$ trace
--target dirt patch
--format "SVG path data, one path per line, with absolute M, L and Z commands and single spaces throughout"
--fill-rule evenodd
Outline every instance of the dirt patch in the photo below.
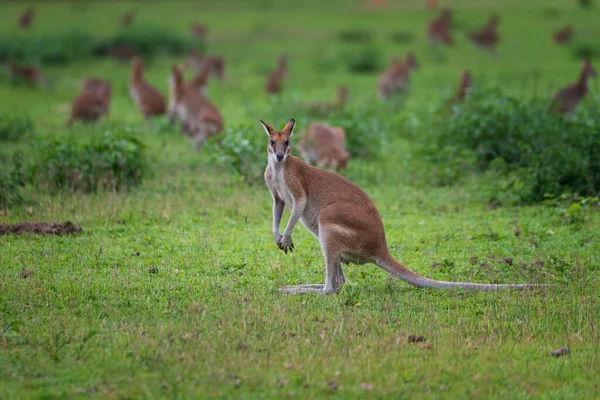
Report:
M 62 235 L 79 233 L 82 229 L 80 226 L 69 221 L 65 222 L 26 222 L 14 224 L 0 224 L 0 235 L 14 234 L 19 235 L 26 233 L 54 235 Z

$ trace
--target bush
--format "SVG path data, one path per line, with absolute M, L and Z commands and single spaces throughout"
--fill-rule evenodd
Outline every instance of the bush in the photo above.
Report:
M 397 43 L 404 44 L 410 43 L 414 41 L 414 36 L 412 33 L 408 32 L 393 32 L 390 36 L 391 40 Z
M 0 165 L 0 208 L 8 208 L 13 206 L 22 202 L 23 198 L 20 191 L 26 184 L 30 182 L 30 175 L 23 169 L 23 156 L 20 152 L 14 154 L 13 159 L 12 166 Z
M 205 44 L 201 39 L 195 38 L 184 39 L 174 34 L 170 31 L 165 31 L 162 29 L 151 26 L 139 25 L 134 25 L 130 27 L 121 29 L 113 36 L 98 41 L 94 49 L 94 54 L 104 56 L 108 55 L 111 47 L 123 47 L 131 49 L 138 55 L 148 58 L 150 58 L 158 54 L 179 55 L 187 52 L 194 48 L 204 50 Z
M 33 37 L 13 35 L 0 37 L 0 61 L 5 61 L 11 58 L 17 62 L 36 63 L 48 65 L 62 65 L 90 57 L 95 43 L 94 38 L 85 33 L 77 31 L 73 31 L 63 33 Z
M 503 171 L 514 176 L 513 187 L 522 201 L 530 203 L 543 200 L 545 195 L 557 196 L 567 192 L 585 196 L 596 196 L 600 190 L 600 116 L 596 113 L 582 111 L 570 118 L 548 114 L 548 102 L 540 100 L 525 100 L 503 94 L 495 90 L 472 94 L 453 114 L 439 114 L 432 131 L 438 131 L 434 139 L 437 161 L 452 164 L 455 158 L 466 149 L 472 153 L 476 161 L 475 168 L 480 171 L 488 169 L 493 165 L 504 165 Z
M 52 190 L 68 190 L 87 193 L 102 190 L 116 190 L 129 189 L 140 184 L 144 175 L 147 165 L 145 157 L 145 147 L 138 138 L 129 132 L 122 131 L 116 133 L 108 132 L 89 143 L 65 143 L 57 141 L 48 144 L 42 152 L 42 156 L 36 168 L 36 176 L 40 183 L 45 184 Z
M 372 40 L 372 36 L 370 32 L 366 30 L 360 29 L 351 29 L 349 30 L 345 30 L 338 33 L 338 39 L 343 42 L 368 42 Z
M 574 58 L 581 60 L 585 60 L 592 59 L 600 57 L 600 46 L 593 43 L 578 43 L 573 46 L 572 54 Z
M 242 177 L 243 180 L 250 185 L 262 182 L 264 172 L 266 165 L 266 150 L 267 138 L 262 129 L 258 124 L 242 124 L 234 126 L 227 127 L 224 133 L 218 136 L 212 138 L 206 142 L 202 149 L 203 154 L 212 162 L 220 166 L 226 166 L 233 172 Z
M 32 133 L 34 129 L 34 125 L 32 120 L 25 116 L 10 116 L 6 114 L 0 114 L 0 141 L 16 141 Z
M 376 72 L 380 69 L 381 63 L 381 52 L 377 47 L 370 45 L 364 45 L 357 47 L 350 48 L 343 52 L 341 57 L 349 72 L 359 74 Z

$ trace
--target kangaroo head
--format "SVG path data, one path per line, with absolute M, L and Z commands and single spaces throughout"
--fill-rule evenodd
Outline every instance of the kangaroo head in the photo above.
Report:
M 293 134 L 293 130 L 295 125 L 295 120 L 291 119 L 284 127 L 281 131 L 278 131 L 268 124 L 262 121 L 260 121 L 269 137 L 269 141 L 267 148 L 269 155 L 275 163 L 283 163 L 291 154 L 291 148 L 290 139 Z
M 466 88 L 470 87 L 472 83 L 472 79 L 470 74 L 469 71 L 465 70 L 463 70 L 461 76 L 461 86 L 462 88 Z
M 347 101 L 348 97 L 348 88 L 345 86 L 339 86 L 337 90 L 337 99 L 340 104 L 344 104 Z
M 134 57 L 133 61 L 132 62 L 132 77 L 138 79 L 142 77 L 143 69 L 143 62 L 142 58 L 138 57 Z
M 173 88 L 181 88 L 183 85 L 183 76 L 181 68 L 175 65 L 173 65 L 171 71 L 171 73 L 168 80 L 169 81 L 169 85 Z
M 450 21 L 452 14 L 452 10 L 448 8 L 445 8 L 441 10 L 441 12 L 440 17 L 443 21 L 448 22 Z
M 407 66 L 409 70 L 416 69 L 420 66 L 419 65 L 413 53 L 412 52 L 408 52 L 410 53 L 407 53 L 406 62 L 406 66 Z
M 585 60 L 583 64 L 582 69 L 582 75 L 586 78 L 592 78 L 597 76 L 596 70 L 594 68 L 589 60 Z

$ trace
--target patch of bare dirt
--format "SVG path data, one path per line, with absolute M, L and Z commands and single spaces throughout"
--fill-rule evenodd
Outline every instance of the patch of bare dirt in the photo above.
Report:
M 20 235 L 26 233 L 54 235 L 58 235 L 75 234 L 81 232 L 82 230 L 81 226 L 68 221 L 66 222 L 25 222 L 14 224 L 0 224 L 0 235 L 6 235 L 11 234 Z

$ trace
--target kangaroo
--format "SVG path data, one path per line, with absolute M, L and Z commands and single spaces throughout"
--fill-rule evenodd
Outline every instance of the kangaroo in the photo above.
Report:
M 395 93 L 404 92 L 409 89 L 409 81 L 410 73 L 419 66 L 413 54 L 408 52 L 405 64 L 397 57 L 393 58 L 387 70 L 379 76 L 377 84 L 378 92 L 378 96 L 380 100 L 385 100 Z
M 208 29 L 205 26 L 198 23 L 193 23 L 190 27 L 190 31 L 192 36 L 198 38 L 205 39 L 208 33 Z
M 273 199 L 273 234 L 276 245 L 286 253 L 294 249 L 292 234 L 298 220 L 319 240 L 325 259 L 325 283 L 283 287 L 280 291 L 287 294 L 296 294 L 314 292 L 324 294 L 335 294 L 345 282 L 342 265 L 351 262 L 359 265 L 369 263 L 375 264 L 392 275 L 416 287 L 443 289 L 457 288 L 494 291 L 507 288 L 522 289 L 548 285 L 518 284 L 486 284 L 438 281 L 424 277 L 409 269 L 395 260 L 388 250 L 382 219 L 376 207 L 367 194 L 356 185 L 340 175 L 308 165 L 300 159 L 291 155 L 292 147 L 290 143 L 296 121 L 292 119 L 279 132 L 266 122 L 260 121 L 269 138 L 267 146 L 268 162 L 264 175 L 265 181 Z M 285 205 L 291 209 L 291 215 L 283 233 L 280 233 L 280 225 Z
M 129 11 L 122 16 L 121 21 L 121 27 L 126 28 L 130 27 L 134 21 L 135 15 L 133 11 Z
M 23 29 L 28 29 L 31 24 L 35 16 L 35 11 L 33 7 L 30 7 L 25 10 L 19 17 L 18 22 L 19 27 Z
M 200 70 L 191 80 L 186 83 L 186 87 L 197 92 L 205 97 L 209 78 L 211 73 L 215 75 L 220 79 L 223 79 L 224 71 L 223 73 L 224 63 L 221 57 L 215 56 L 210 56 L 205 58 Z M 187 69 L 187 65 L 183 65 L 182 70 Z
M 497 32 L 497 28 L 499 21 L 499 17 L 496 15 L 491 15 L 487 23 L 480 31 L 469 34 L 470 40 L 474 43 L 476 47 L 480 49 L 489 51 L 493 58 L 497 58 L 497 54 L 495 48 L 500 41 L 499 36 Z
M 109 114 L 111 97 L 111 86 L 108 82 L 96 77 L 84 78 L 82 93 L 74 99 L 71 105 L 71 116 L 65 124 L 67 127 L 72 125 L 74 121 L 79 120 L 85 123 L 90 123 L 97 122 L 103 116 Z
M 12 59 L 9 58 L 5 63 L 7 72 L 10 77 L 13 81 L 23 81 L 29 84 L 37 86 L 44 86 L 47 88 L 51 88 L 51 84 L 49 80 L 42 74 L 39 66 L 30 65 L 28 66 L 17 66 Z
M 572 37 L 573 31 L 573 29 L 571 25 L 567 25 L 567 26 L 553 33 L 553 39 L 554 43 L 559 44 L 564 44 L 570 42 Z
M 299 144 L 299 148 L 303 158 L 307 163 L 312 164 L 316 163 L 320 167 L 326 167 L 334 169 L 345 169 L 351 154 L 345 150 L 346 144 L 344 129 L 337 127 L 333 127 L 324 123 L 311 123 L 304 134 L 302 140 Z
M 427 31 L 430 44 L 435 45 L 441 44 L 446 45 L 452 45 L 453 42 L 450 30 L 450 27 L 452 15 L 451 9 L 445 8 L 441 10 L 439 17 L 432 20 L 428 26 L 428 30 Z
M 325 115 L 333 111 L 339 110 L 343 109 L 347 101 L 348 97 L 348 88 L 345 86 L 339 86 L 336 91 L 336 101 L 332 103 L 324 103 L 314 102 L 300 106 L 308 110 L 313 114 Z
M 461 74 L 460 82 L 453 100 L 455 104 L 463 101 L 466 96 L 468 91 L 472 85 L 472 80 L 471 75 L 468 70 L 463 70 Z
M 171 74 L 169 78 L 170 88 L 169 115 L 169 120 L 172 124 L 177 117 L 181 121 L 183 133 L 192 137 L 197 149 L 202 145 L 205 140 L 212 136 L 219 134 L 223 129 L 223 119 L 217 107 L 206 97 L 186 87 L 183 78 L 182 72 L 177 66 L 173 66 Z
M 145 119 L 148 119 L 154 116 L 162 115 L 166 113 L 166 108 L 164 96 L 155 88 L 145 81 L 143 74 L 143 60 L 137 56 L 133 61 L 130 79 L 130 95 L 138 106 Z
M 589 60 L 583 62 L 581 71 L 578 81 L 565 87 L 556 93 L 552 101 L 550 108 L 551 112 L 569 115 L 573 113 L 581 101 L 588 94 L 588 79 L 598 76 L 596 72 Z
M 267 94 L 275 94 L 279 93 L 282 89 L 282 84 L 283 80 L 287 75 L 287 57 L 281 55 L 278 60 L 278 65 L 276 70 L 272 71 L 269 75 L 267 79 L 266 86 L 266 90 Z

